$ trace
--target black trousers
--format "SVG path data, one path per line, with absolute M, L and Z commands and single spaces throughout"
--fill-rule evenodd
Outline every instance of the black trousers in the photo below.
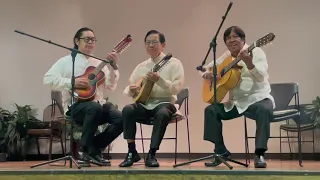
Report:
M 122 116 L 121 112 L 114 107 L 112 103 L 108 103 L 101 105 L 96 102 L 77 102 L 71 107 L 74 112 L 74 120 L 77 124 L 82 125 L 82 136 L 80 142 L 80 146 L 88 148 L 92 147 L 101 149 L 105 148 L 123 132 L 123 127 Z M 96 136 L 95 135 L 99 125 L 105 124 L 106 123 L 110 124 L 105 131 Z
M 213 105 L 206 106 L 205 111 L 204 135 L 204 140 L 210 141 L 215 144 L 215 153 L 222 153 L 226 152 L 227 148 L 225 146 L 222 133 L 222 120 L 230 120 L 242 116 L 242 114 L 239 114 L 235 106 L 231 111 L 227 112 L 224 109 L 224 105 L 219 103 L 218 103 L 215 109 Z M 247 111 L 256 115 L 256 127 L 255 144 L 255 148 L 260 150 L 267 151 L 267 144 L 270 134 L 270 120 L 272 119 L 273 107 L 272 101 L 269 99 L 265 99 L 258 102 L 248 107 Z M 230 131 L 230 133 L 234 133 L 234 131 Z
M 134 104 L 130 104 L 124 107 L 122 111 L 124 128 L 124 139 L 130 139 L 134 140 L 136 135 L 136 122 L 150 124 L 152 119 L 153 129 L 152 131 L 150 148 L 158 150 L 162 140 L 166 131 L 167 126 L 171 120 L 173 114 L 177 111 L 174 105 L 169 103 L 163 104 L 158 105 L 155 109 L 151 110 L 145 109 L 141 104 L 135 103 Z

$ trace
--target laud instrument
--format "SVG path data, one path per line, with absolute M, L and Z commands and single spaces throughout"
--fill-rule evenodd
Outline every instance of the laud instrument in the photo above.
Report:
M 133 97 L 133 101 L 137 103 L 145 104 L 148 100 L 152 91 L 153 87 L 155 82 L 148 79 L 149 78 L 143 77 L 138 80 L 136 84 L 136 85 L 141 87 L 139 93 L 135 94 Z M 169 53 L 152 68 L 152 72 L 157 72 L 162 68 L 168 63 L 172 56 L 172 55 L 173 54 Z

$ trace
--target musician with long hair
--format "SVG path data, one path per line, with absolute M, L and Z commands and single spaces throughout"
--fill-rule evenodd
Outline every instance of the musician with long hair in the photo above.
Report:
M 142 94 L 141 86 L 137 83 L 141 78 L 145 77 L 151 81 L 155 82 L 150 95 L 146 103 L 135 103 L 125 106 L 122 111 L 124 128 L 124 139 L 126 139 L 128 144 L 128 152 L 126 158 L 119 166 L 122 167 L 128 167 L 133 165 L 133 163 L 137 162 L 141 159 L 135 147 L 136 122 L 149 123 L 151 122 L 151 118 L 153 118 L 153 127 L 151 139 L 150 149 L 146 159 L 145 166 L 150 167 L 158 167 L 159 165 L 156 158 L 156 151 L 159 150 L 159 147 L 166 131 L 167 126 L 173 115 L 178 111 L 174 105 L 177 97 L 176 95 L 182 90 L 184 83 L 184 71 L 182 63 L 177 59 L 173 57 L 164 65 L 160 71 L 157 72 L 149 71 L 166 56 L 163 52 L 165 45 L 165 36 L 161 33 L 155 30 L 150 30 L 146 35 L 144 41 L 146 50 L 150 57 L 150 58 L 136 66 L 130 77 L 129 81 L 130 85 L 126 87 L 124 93 L 130 97 L 133 97 L 141 92 Z
M 223 38 L 228 50 L 221 56 L 217 59 L 216 64 L 218 65 L 228 58 L 240 58 L 241 60 L 236 66 L 235 68 L 241 69 L 240 81 L 238 83 L 234 88 L 229 91 L 229 100 L 224 103 L 218 103 L 216 108 L 212 105 L 206 106 L 204 114 L 205 118 L 204 129 L 204 139 L 215 144 L 214 152 L 228 158 L 231 154 L 227 149 L 224 142 L 222 132 L 222 120 L 230 120 L 241 116 L 246 111 L 256 115 L 256 126 L 255 153 L 254 164 L 256 168 L 265 168 L 267 165 L 264 159 L 264 154 L 267 150 L 267 144 L 270 134 L 270 121 L 272 117 L 273 110 L 275 106 L 274 99 L 270 94 L 271 90 L 268 80 L 268 65 L 266 56 L 264 52 L 261 48 L 257 47 L 249 54 L 247 50 L 248 46 L 245 41 L 246 37 L 244 31 L 240 28 L 236 26 L 232 26 L 225 30 Z M 207 72 L 200 72 L 201 76 L 206 79 L 213 80 L 213 72 L 208 70 L 214 64 L 212 62 L 205 66 Z M 207 166 L 218 166 L 222 162 L 218 159 L 214 159 L 212 162 L 204 164 Z M 218 73 L 217 79 L 218 81 L 221 77 Z
M 118 59 L 116 53 L 112 52 L 107 54 L 107 59 L 113 62 L 104 66 L 102 70 L 105 75 L 105 80 L 97 89 L 93 99 L 89 101 L 77 101 L 72 105 L 72 109 L 74 112 L 74 122 L 82 126 L 82 135 L 80 141 L 80 146 L 78 152 L 78 161 L 81 166 L 90 166 L 89 160 L 99 161 L 98 162 L 104 165 L 110 165 L 110 161 L 103 158 L 100 150 L 104 149 L 123 132 L 123 125 L 121 112 L 114 107 L 111 103 L 107 103 L 104 97 L 104 93 L 106 90 L 113 91 L 116 89 L 119 77 L 119 72 L 117 69 L 117 63 Z M 66 114 L 70 113 L 69 108 L 71 100 L 71 87 L 72 65 L 72 58 L 70 54 L 59 59 L 49 70 L 44 76 L 44 84 L 49 85 L 53 90 L 62 91 L 62 96 L 63 106 Z M 90 28 L 85 27 L 78 30 L 73 38 L 74 48 L 86 54 L 92 55 L 97 40 L 94 33 Z M 75 77 L 79 76 L 85 73 L 86 69 L 91 66 L 97 67 L 101 62 L 100 60 L 78 53 L 75 59 L 74 73 Z M 88 78 L 75 78 L 75 89 L 83 89 L 89 87 Z M 98 126 L 109 122 L 109 125 L 105 131 L 96 136 L 95 133 L 97 132 Z

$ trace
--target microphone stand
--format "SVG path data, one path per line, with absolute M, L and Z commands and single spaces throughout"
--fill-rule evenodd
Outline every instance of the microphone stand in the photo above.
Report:
M 233 3 L 234 2 L 230 2 L 226 12 L 224 16 L 222 17 L 222 21 L 211 43 L 210 42 L 210 47 L 203 61 L 201 66 L 199 66 L 195 69 L 200 70 L 202 70 L 202 66 L 204 66 L 205 63 L 209 53 L 211 53 L 210 52 L 212 48 L 213 54 L 213 68 L 212 66 L 213 72 L 213 81 L 211 81 L 210 90 L 211 92 L 212 90 L 212 86 L 213 84 L 214 98 L 213 105 L 216 110 L 217 101 L 216 96 L 216 82 L 217 76 L 216 57 L 216 50 L 217 44 L 216 40 L 220 30 L 226 18 L 228 13 L 230 10 Z M 248 165 L 234 160 L 226 157 L 224 157 L 218 154 L 215 153 L 212 155 L 201 158 L 189 161 L 184 163 L 178 164 L 173 165 L 173 167 L 176 167 L 204 160 L 211 158 L 218 159 L 230 169 L 233 169 L 233 167 L 225 161 L 230 161 L 243 166 L 248 167 Z M 212 163 L 205 163 L 206 166 L 210 166 L 213 167 Z
M 69 155 L 59 158 L 34 165 L 31 166 L 31 168 L 37 167 L 39 166 L 48 164 L 63 160 L 65 161 L 69 160 L 69 167 L 72 168 L 72 162 L 75 164 L 78 169 L 82 169 L 81 168 L 74 158 L 73 149 L 73 140 L 74 142 L 73 135 L 73 123 L 74 117 L 73 104 L 75 101 L 75 77 L 74 73 L 75 59 L 78 53 L 87 56 L 103 61 L 106 63 L 113 63 L 113 61 L 101 59 L 81 52 L 78 50 L 73 48 L 69 48 L 55 43 L 49 40 L 45 40 L 41 38 L 33 36 L 17 30 L 13 30 L 17 33 L 31 37 L 60 47 L 68 50 L 71 51 L 72 63 L 72 68 L 71 87 L 71 93 L 72 91 L 70 109 L 69 111 L 71 115 L 70 119 L 68 118 L 71 124 L 70 132 L 71 136 L 70 141 L 70 146 Z M 100 166 L 103 166 L 99 163 L 91 161 L 90 163 Z M 67 122 L 65 125 L 66 126 Z

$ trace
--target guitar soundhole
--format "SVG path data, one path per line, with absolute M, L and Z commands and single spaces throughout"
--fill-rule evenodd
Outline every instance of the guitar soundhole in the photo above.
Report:
M 94 80 L 95 79 L 95 75 L 93 74 L 89 74 L 88 77 L 89 80 Z

